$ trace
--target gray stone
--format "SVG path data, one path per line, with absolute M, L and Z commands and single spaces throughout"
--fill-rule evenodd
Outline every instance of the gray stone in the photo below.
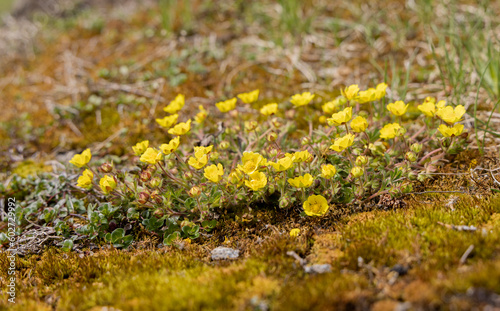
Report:
M 307 273 L 316 274 L 320 274 L 327 273 L 331 272 L 331 265 L 329 264 L 315 264 L 313 265 L 308 265 L 304 266 L 304 271 Z
M 220 260 L 233 259 L 237 259 L 239 256 L 240 251 L 230 248 L 221 246 L 216 248 L 212 250 L 211 255 L 212 260 Z

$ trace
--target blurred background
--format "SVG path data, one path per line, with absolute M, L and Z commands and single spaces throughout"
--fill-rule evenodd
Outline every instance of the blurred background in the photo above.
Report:
M 369 1 L 285 0 L 275 1 L 147 0 L 143 1 L 93 0 L 0 0 L 2 23 L 0 34 L 0 125 L 0 170 L 11 171 L 25 161 L 65 160 L 70 154 L 90 147 L 103 154 L 122 155 L 139 140 L 161 141 L 163 133 L 156 128 L 154 118 L 177 93 L 185 93 L 188 106 L 207 105 L 249 90 L 261 89 L 261 97 L 274 101 L 287 100 L 291 95 L 303 91 L 312 91 L 322 100 L 329 100 L 337 96 L 341 87 L 356 83 L 363 89 L 384 81 L 389 85 L 388 100 L 404 100 L 412 104 L 408 118 L 417 117 L 416 105 L 429 95 L 467 108 L 465 127 L 474 129 L 471 148 L 480 148 L 479 143 L 497 147 L 499 117 L 497 109 L 500 92 L 500 3 L 496 1 L 408 0 Z

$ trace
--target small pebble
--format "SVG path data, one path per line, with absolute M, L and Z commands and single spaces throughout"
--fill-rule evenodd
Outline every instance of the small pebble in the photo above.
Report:
M 221 246 L 216 248 L 212 250 L 211 255 L 212 260 L 218 260 L 233 259 L 237 259 L 239 256 L 240 251 L 230 248 Z
M 307 273 L 316 274 L 320 274 L 327 273 L 331 272 L 331 265 L 329 264 L 315 264 L 313 265 L 308 265 L 304 266 L 304 271 Z

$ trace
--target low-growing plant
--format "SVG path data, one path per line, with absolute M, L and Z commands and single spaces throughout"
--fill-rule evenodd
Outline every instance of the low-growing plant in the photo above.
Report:
M 293 95 L 290 100 L 279 103 L 269 103 L 259 99 L 259 90 L 240 94 L 236 97 L 218 102 L 212 107 L 199 106 L 195 116 L 184 110 L 185 96 L 180 94 L 163 109 L 168 115 L 156 117 L 157 129 L 165 132 L 165 140 L 154 143 L 144 139 L 130 148 L 130 165 L 119 167 L 112 163 L 105 163 L 96 168 L 92 164 L 92 154 L 90 148 L 74 156 L 69 163 L 83 170 L 76 183 L 79 194 L 62 197 L 56 190 L 49 204 L 34 200 L 28 205 L 18 205 L 18 219 L 53 225 L 59 234 L 67 237 L 88 236 L 91 240 L 98 237 L 118 247 L 129 247 L 134 236 L 125 234 L 130 230 L 144 230 L 161 238 L 166 245 L 171 245 L 177 238 L 194 239 L 216 227 L 218 218 L 228 210 L 235 210 L 261 203 L 270 208 L 288 209 L 302 206 L 303 216 L 323 217 L 338 205 L 356 206 L 383 195 L 398 196 L 412 191 L 412 180 L 424 180 L 427 174 L 435 169 L 436 161 L 448 154 L 454 154 L 463 149 L 467 134 L 463 132 L 464 126 L 458 123 L 466 112 L 463 106 L 453 107 L 428 96 L 417 108 L 422 114 L 416 121 L 422 125 L 417 131 L 403 123 L 409 104 L 399 101 L 385 105 L 386 84 L 382 83 L 373 88 L 361 91 L 357 85 L 351 85 L 341 91 L 342 95 L 330 100 L 323 100 L 309 92 Z M 68 226 L 64 217 L 84 217 L 83 224 Z M 72 202 L 72 210 L 63 210 L 61 206 L 68 206 L 68 199 Z M 380 114 L 381 108 L 389 110 L 390 114 Z M 64 242 L 65 249 L 71 248 L 69 242 Z

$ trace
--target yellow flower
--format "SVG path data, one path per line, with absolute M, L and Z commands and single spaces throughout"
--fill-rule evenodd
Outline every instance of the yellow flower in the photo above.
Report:
M 306 150 L 302 151 L 296 152 L 292 154 L 288 153 L 285 154 L 285 156 L 290 157 L 294 163 L 307 162 L 309 162 L 313 157 L 308 150 Z
M 343 137 L 339 138 L 335 140 L 333 145 L 330 146 L 330 150 L 331 149 L 335 151 L 340 152 L 354 144 L 354 140 L 355 136 L 352 134 L 348 134 Z
M 256 191 L 266 186 L 267 182 L 267 178 L 265 174 L 261 172 L 256 171 L 250 174 L 249 173 L 250 180 L 245 180 L 245 185 L 250 188 L 254 191 Z
M 375 100 L 379 100 L 383 98 L 386 94 L 386 90 L 388 86 L 386 83 L 381 83 L 377 85 L 375 91 Z
M 297 237 L 300 233 L 300 229 L 295 228 L 291 230 L 289 234 L 290 234 L 291 237 Z
M 404 134 L 405 130 L 397 123 L 391 123 L 393 124 L 388 124 L 383 127 L 380 131 L 380 138 L 385 139 L 391 139 L 397 136 L 400 136 Z
M 81 154 L 77 154 L 73 156 L 73 158 L 68 162 L 80 168 L 87 164 L 91 159 L 91 153 L 90 149 L 85 149 Z
M 353 131 L 358 133 L 363 132 L 367 129 L 368 125 L 368 123 L 366 119 L 361 116 L 357 116 L 357 117 L 353 119 L 350 125 Z
M 168 106 L 163 109 L 164 111 L 168 113 L 173 114 L 181 110 L 185 103 L 185 96 L 182 94 L 178 94 L 174 100 L 170 102 Z
M 237 98 L 233 98 L 225 101 L 216 103 L 217 108 L 222 112 L 224 113 L 232 110 L 235 109 L 237 100 Z
M 162 159 L 163 156 L 161 152 L 152 148 L 147 148 L 147 149 L 140 158 L 140 161 L 143 162 L 151 164 L 155 164 Z
M 393 114 L 397 116 L 402 116 L 406 111 L 409 105 L 410 104 L 406 104 L 402 101 L 396 101 L 395 103 L 391 103 L 387 105 L 387 109 Z
M 117 185 L 115 179 L 112 177 L 108 175 L 105 175 L 105 176 L 101 178 L 99 183 L 101 188 L 102 192 L 107 195 L 108 194 L 115 189 Z
M 297 107 L 306 105 L 308 104 L 314 99 L 315 95 L 310 93 L 311 92 L 304 92 L 301 94 L 297 94 L 293 95 L 290 101 L 293 105 Z
M 272 162 L 268 162 L 268 164 L 272 166 L 276 171 L 281 172 L 279 171 L 284 171 L 288 169 L 292 166 L 293 162 L 291 157 L 287 156 L 285 156 L 277 161 L 276 163 Z
M 326 179 L 330 179 L 336 174 L 336 170 L 335 166 L 334 166 L 330 164 L 326 164 L 328 165 L 323 165 L 321 168 L 322 172 L 321 176 Z
M 359 89 L 358 85 L 351 85 L 342 90 L 341 91 L 342 95 L 348 100 L 355 100 L 358 95 Z
M 336 106 L 337 108 L 336 101 L 334 100 L 332 101 L 330 101 L 322 105 L 322 108 L 323 112 L 327 114 L 331 114 L 336 111 Z
M 88 169 L 85 169 L 82 174 L 83 175 L 79 177 L 77 181 L 77 186 L 83 188 L 88 189 L 92 187 L 92 180 L 94 176 L 92 172 Z
M 165 128 L 169 128 L 171 127 L 177 122 L 178 118 L 178 114 L 172 114 L 174 115 L 163 117 L 165 118 L 160 119 L 156 119 L 156 121 L 161 127 Z
M 249 152 L 244 152 L 243 154 L 242 161 L 243 165 L 238 165 L 238 168 L 245 173 L 249 175 L 253 173 L 258 170 L 260 166 L 265 166 L 267 162 L 263 157 L 263 156 L 257 153 Z
M 260 109 L 260 113 L 266 116 L 273 115 L 271 114 L 276 114 L 278 110 L 278 104 L 276 103 L 272 103 L 264 106 Z
M 246 104 L 249 104 L 254 102 L 257 101 L 259 95 L 259 91 L 258 89 L 247 93 L 242 93 L 236 96 L 239 98 Z
M 445 100 L 441 100 L 439 101 L 438 101 L 436 105 L 437 109 L 440 109 L 445 107 L 446 106 L 446 102 Z
M 373 101 L 374 101 L 378 98 L 376 98 L 377 93 L 375 89 L 373 88 L 369 88 L 368 90 L 364 91 L 359 91 L 358 95 L 355 100 L 361 104 L 367 103 Z
M 328 124 L 331 126 L 337 126 L 342 125 L 348 122 L 352 117 L 352 107 L 348 107 L 337 113 L 332 114 L 332 117 L 327 119 Z
M 304 176 L 299 176 L 295 178 L 289 179 L 288 180 L 289 183 L 293 186 L 299 188 L 303 188 L 310 187 L 314 181 L 313 177 L 309 174 L 305 174 Z
M 435 104 L 436 102 L 436 98 L 431 96 L 429 96 L 425 98 L 424 102 L 431 102 Z
M 149 141 L 148 140 L 144 140 L 144 141 L 138 143 L 134 146 L 132 148 L 135 154 L 136 155 L 138 156 L 143 154 L 146 149 L 147 149 L 149 145 Z
M 194 118 L 195 122 L 198 124 L 202 124 L 208 115 L 207 111 L 205 109 L 202 105 L 198 105 L 200 106 L 198 107 L 200 111 L 198 112 Z
M 180 143 L 180 137 L 178 136 L 173 139 L 170 140 L 168 144 L 164 144 L 160 145 L 160 150 L 161 150 L 163 154 L 167 155 L 170 154 L 176 150 L 177 150 L 178 147 Z
M 219 182 L 221 179 L 224 173 L 223 167 L 219 162 L 216 167 L 216 165 L 211 165 L 205 168 L 204 171 L 204 176 L 209 180 L 215 183 Z
M 303 204 L 304 211 L 306 215 L 311 216 L 323 216 L 328 211 L 329 207 L 326 198 L 320 195 L 312 195 L 308 197 L 308 198 Z
M 199 146 L 195 146 L 194 149 L 194 154 L 196 158 L 200 158 L 205 155 L 209 154 L 212 150 L 213 149 L 213 145 L 211 145 L 207 147 Z
M 356 166 L 351 169 L 351 174 L 356 178 L 358 178 L 362 176 L 364 172 L 364 169 L 361 167 Z
M 439 109 L 436 113 L 443 121 L 451 125 L 461 120 L 462 116 L 464 115 L 466 111 L 463 105 L 457 105 L 454 110 L 453 107 L 449 106 Z
M 203 155 L 201 156 L 196 158 L 192 157 L 189 158 L 188 163 L 188 164 L 196 169 L 200 169 L 204 167 L 207 164 L 208 160 L 208 155 Z
M 438 129 L 441 134 L 445 137 L 449 137 L 456 136 L 460 135 L 463 131 L 464 127 L 462 124 L 456 124 L 452 127 L 449 127 L 443 124 L 441 124 Z
M 179 123 L 172 128 L 168 130 L 168 133 L 174 135 L 178 136 L 183 135 L 190 131 L 191 127 L 191 120 L 190 118 L 187 122 Z
M 435 104 L 431 101 L 424 101 L 424 103 L 420 105 L 417 106 L 418 110 L 419 110 L 425 115 L 429 117 L 433 117 L 436 111 L 436 109 Z

